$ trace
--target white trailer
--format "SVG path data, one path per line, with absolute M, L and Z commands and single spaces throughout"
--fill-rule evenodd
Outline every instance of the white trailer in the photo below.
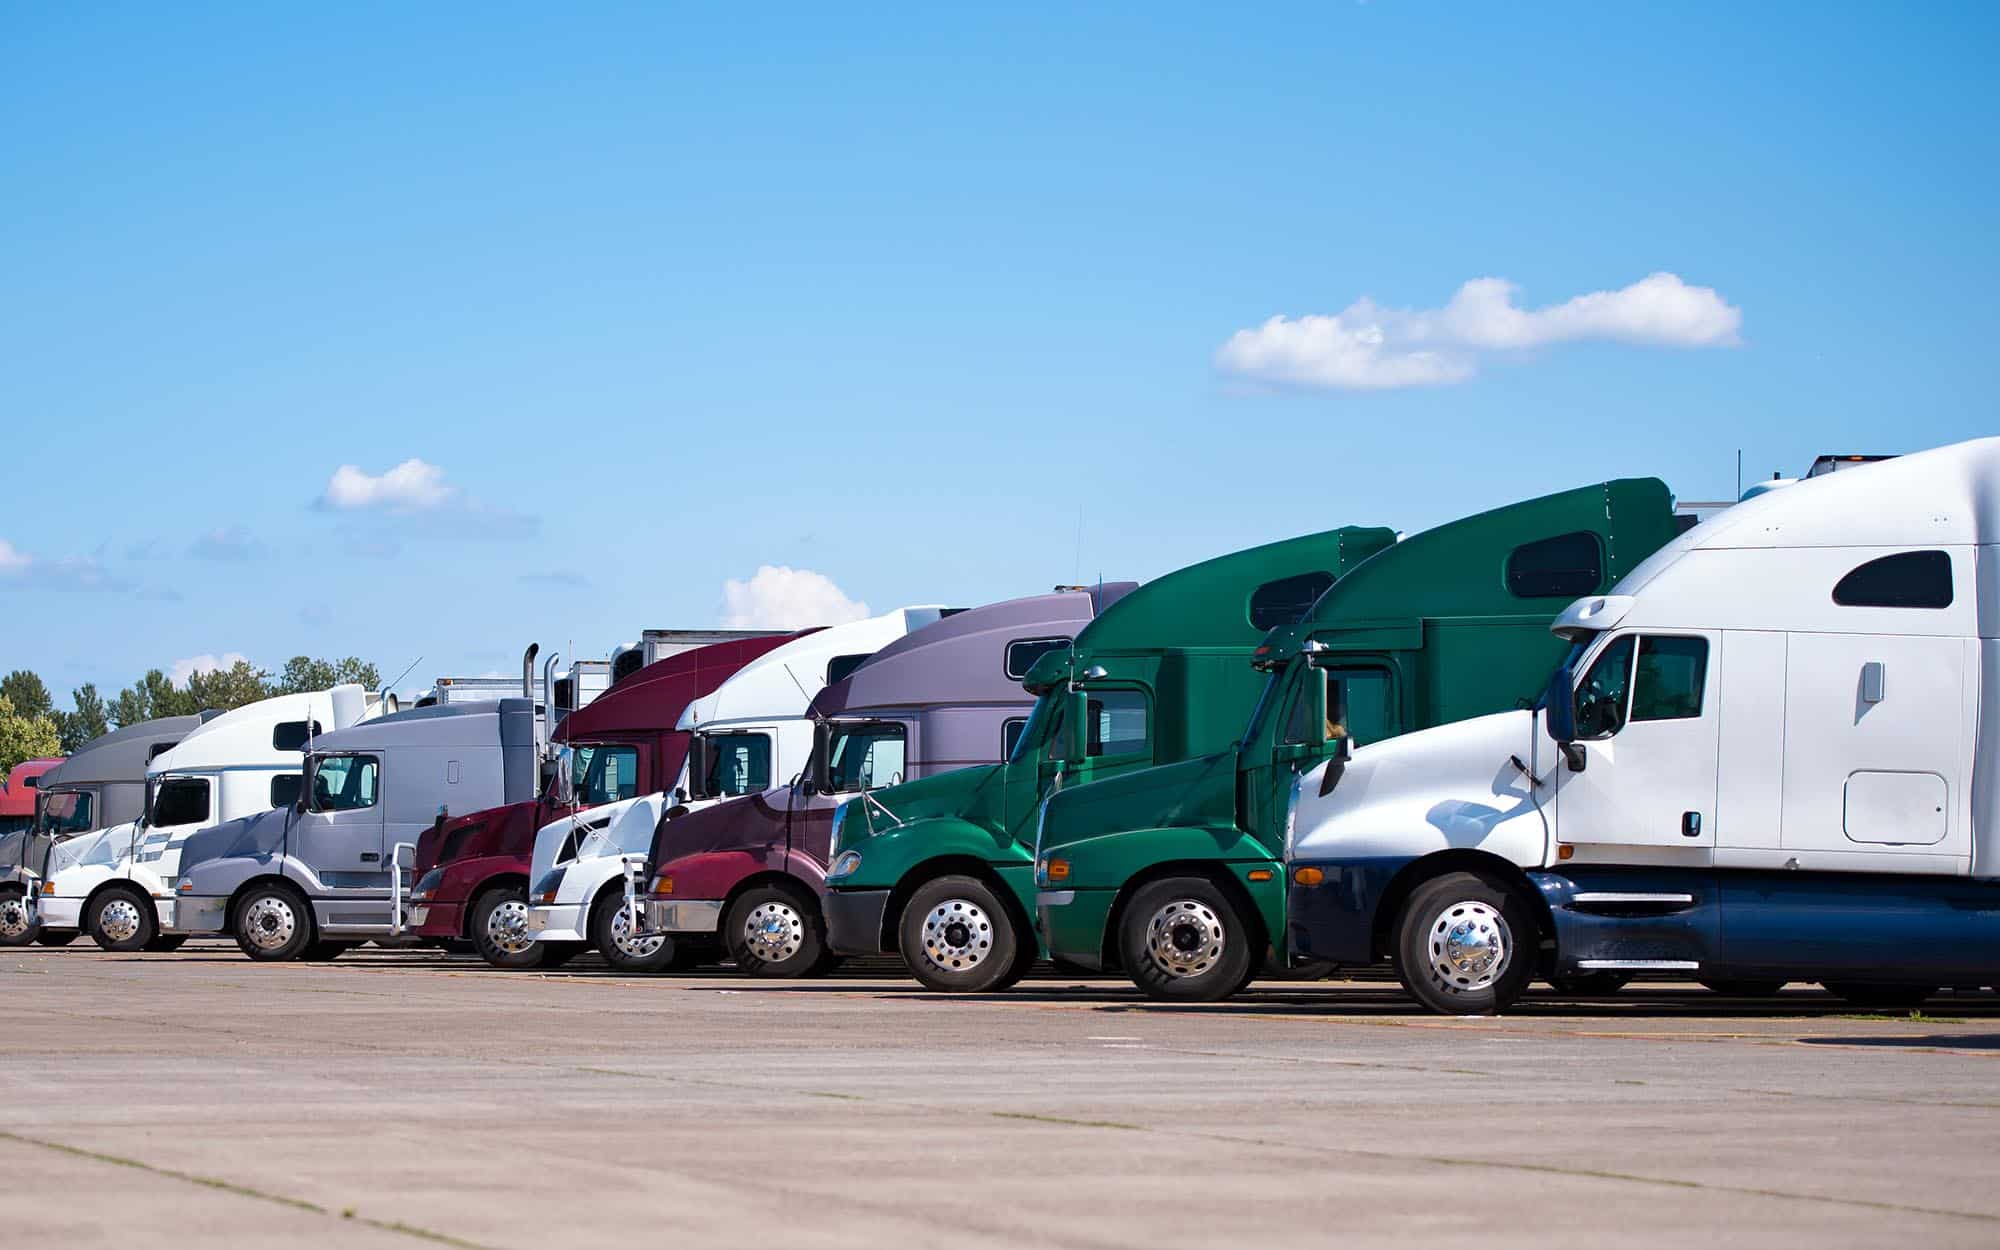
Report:
M 1858 1004 L 1915 1004 L 1945 985 L 1992 985 L 2000 928 L 2000 439 L 1984 439 L 1879 462 L 1854 462 L 1745 501 L 1670 542 L 1606 594 L 1574 603 L 1553 627 L 1575 645 L 1537 709 L 1491 715 L 1364 746 L 1303 776 L 1294 791 L 1287 842 L 1290 955 L 1353 965 L 1392 960 L 1406 988 L 1424 1004 L 1448 1014 L 1505 1010 L 1535 977 L 1683 975 L 1731 992 L 1773 992 L 1789 980 L 1813 981 Z
M 712 692 L 688 704 L 676 728 L 691 735 L 688 760 L 671 794 L 655 794 L 589 809 L 539 829 L 532 857 L 529 929 L 538 941 L 590 942 L 615 966 L 632 972 L 658 969 L 673 955 L 664 937 L 633 938 L 628 872 L 643 863 L 659 818 L 784 784 L 806 766 L 813 746 L 813 722 L 805 715 L 813 697 L 831 680 L 838 680 L 884 645 L 940 619 L 947 610 L 938 606 L 914 606 L 805 634 L 748 662 Z

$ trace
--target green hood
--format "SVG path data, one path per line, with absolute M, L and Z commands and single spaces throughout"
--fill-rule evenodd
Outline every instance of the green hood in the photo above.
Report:
M 997 829 L 1001 824 L 1006 764 L 970 766 L 872 791 L 873 798 L 902 822 L 934 817 L 951 817 Z M 885 831 L 890 823 L 880 810 L 871 811 L 869 824 L 857 822 L 859 804 L 846 820 L 860 827 L 843 829 L 843 845 L 851 845 L 857 836 L 863 836 L 870 823 L 878 831 Z
M 1232 750 L 1114 775 L 1055 795 L 1047 801 L 1039 844 L 1042 852 L 1109 833 L 1167 827 L 1234 826 L 1237 755 Z

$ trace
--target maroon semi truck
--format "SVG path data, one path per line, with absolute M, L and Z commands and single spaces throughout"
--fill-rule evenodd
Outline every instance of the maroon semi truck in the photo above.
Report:
M 689 735 L 674 729 L 687 703 L 714 690 L 744 664 L 797 635 L 773 634 L 711 644 L 670 656 L 631 673 L 592 702 L 562 718 L 550 738 L 573 749 L 575 772 L 572 801 L 558 804 L 546 785 L 537 801 L 510 804 L 444 820 L 418 838 L 408 932 L 424 940 L 471 942 L 490 963 L 507 968 L 558 964 L 582 950 L 583 943 L 531 942 L 527 928 L 527 894 L 531 856 L 537 831 L 545 824 L 584 808 L 671 787 L 682 768 Z

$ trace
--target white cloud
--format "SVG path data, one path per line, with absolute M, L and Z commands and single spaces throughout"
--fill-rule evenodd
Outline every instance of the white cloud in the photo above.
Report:
M 33 562 L 31 558 L 13 546 L 11 542 L 0 538 L 0 576 L 15 576 L 27 573 Z
M 1618 290 L 1591 292 L 1540 310 L 1516 306 L 1517 286 L 1498 277 L 1466 281 L 1441 310 L 1385 309 L 1364 296 L 1336 315 L 1275 316 L 1256 328 L 1237 331 L 1218 351 L 1214 363 L 1225 372 L 1259 380 L 1304 386 L 1359 390 L 1442 385 L 1465 381 L 1475 374 L 1481 354 L 1518 351 L 1568 342 L 1611 341 L 1645 346 L 1687 348 L 1737 346 L 1743 315 L 1712 288 L 1689 285 L 1673 273 L 1659 272 Z
M 727 579 L 723 588 L 722 625 L 727 628 L 754 629 L 795 629 L 809 626 L 838 624 L 867 617 L 870 613 L 866 604 L 848 597 L 832 580 L 818 572 L 781 566 L 763 565 L 746 581 Z
M 174 686 L 185 689 L 191 676 L 199 673 L 205 674 L 225 670 L 234 666 L 238 661 L 247 661 L 247 656 L 237 652 L 229 652 L 219 657 L 211 654 L 205 654 L 174 660 L 168 671 L 169 680 Z
M 131 582 L 109 572 L 95 556 L 73 555 L 51 559 L 35 556 L 16 547 L 9 541 L 0 538 L 0 587 L 66 591 L 124 591 L 132 588 Z
M 208 531 L 197 537 L 188 549 L 188 554 L 194 558 L 224 562 L 238 562 L 260 559 L 269 554 L 269 548 L 256 538 L 248 528 L 240 523 Z
M 319 503 L 324 508 L 345 511 L 380 509 L 401 512 L 425 511 L 440 508 L 454 501 L 458 493 L 456 488 L 445 485 L 443 469 L 418 458 L 410 458 L 379 475 L 370 475 L 355 465 L 343 464 L 335 470 Z

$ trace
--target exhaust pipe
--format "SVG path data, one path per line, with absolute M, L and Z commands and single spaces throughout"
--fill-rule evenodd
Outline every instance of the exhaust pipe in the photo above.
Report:
M 539 643 L 532 643 L 525 649 L 522 665 L 523 685 L 522 692 L 523 698 L 534 699 L 534 663 L 539 650 Z

